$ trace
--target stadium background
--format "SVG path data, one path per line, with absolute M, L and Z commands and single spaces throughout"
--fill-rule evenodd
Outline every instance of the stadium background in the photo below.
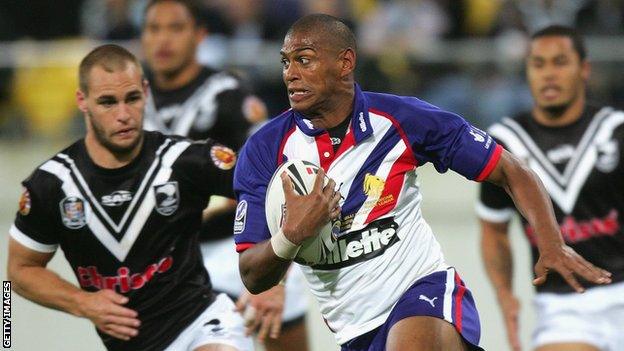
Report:
M 620 0 L 211 0 L 199 0 L 206 5 L 206 20 L 211 34 L 202 45 L 199 55 L 201 61 L 216 67 L 234 70 L 244 77 L 267 103 L 272 115 L 288 107 L 280 75 L 279 50 L 283 33 L 294 20 L 303 14 L 321 12 L 344 18 L 352 25 L 358 38 L 358 68 L 356 77 L 364 89 L 418 96 L 441 107 L 459 113 L 482 129 L 505 115 L 511 115 L 530 106 L 530 96 L 523 78 L 522 57 L 525 52 L 527 34 L 550 23 L 574 25 L 585 35 L 593 68 L 589 92 L 591 101 L 622 108 L 624 101 L 624 1 Z M 141 56 L 140 45 L 137 39 L 145 0 L 1 0 L 0 5 L 0 193 L 0 227 L 5 228 L 0 244 L 0 275 L 6 280 L 7 231 L 13 219 L 21 189 L 19 183 L 34 167 L 81 135 L 83 121 L 75 107 L 76 68 L 80 59 L 92 48 L 102 42 L 118 42 Z M 424 198 L 424 213 L 441 243 L 448 262 L 456 267 L 473 292 L 482 320 L 482 345 L 488 350 L 507 350 L 505 331 L 495 297 L 480 260 L 478 224 L 473 211 L 478 186 L 452 173 L 440 176 L 430 165 L 419 170 Z M 13 294 L 12 325 L 12 350 L 104 350 L 89 321 L 37 306 Z M 523 306 L 520 322 L 522 346 L 527 350 L 533 325 L 531 274 L 528 247 L 516 224 L 511 238 L 515 251 L 514 286 Z M 310 313 L 312 350 L 319 351 L 338 349 L 313 304 Z M 60 251 L 49 267 L 76 282 Z

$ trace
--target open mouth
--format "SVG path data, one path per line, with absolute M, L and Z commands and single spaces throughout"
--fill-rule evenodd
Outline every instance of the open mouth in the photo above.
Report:
M 301 89 L 288 89 L 288 93 L 290 100 L 295 101 L 293 102 L 298 102 L 304 99 L 310 95 L 310 91 L 309 90 Z
M 549 85 L 540 89 L 540 93 L 544 98 L 549 99 L 553 99 L 557 97 L 561 94 L 562 90 L 560 86 L 554 85 Z

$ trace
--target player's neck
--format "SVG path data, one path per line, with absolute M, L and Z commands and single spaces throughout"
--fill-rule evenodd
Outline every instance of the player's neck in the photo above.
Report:
M 172 90 L 180 88 L 188 84 L 196 78 L 199 74 L 202 68 L 202 67 L 196 60 L 175 72 L 170 74 L 160 73 L 155 73 L 154 78 L 154 83 L 157 88 L 161 90 Z
M 324 107 L 318 110 L 310 120 L 315 128 L 322 129 L 329 129 L 335 127 L 351 116 L 354 106 L 354 89 L 342 91 L 334 96 L 334 98 L 326 103 Z
M 578 98 L 573 101 L 569 106 L 560 113 L 555 113 L 534 105 L 532 113 L 536 121 L 540 124 L 549 127 L 560 127 L 569 125 L 575 122 L 581 117 L 585 107 L 586 99 L 584 94 L 581 94 Z
M 110 150 L 99 142 L 92 133 L 87 133 L 84 140 L 87 153 L 93 163 L 102 168 L 111 169 L 116 169 L 127 165 L 135 159 L 139 154 L 143 146 L 144 136 L 140 136 L 142 137 L 135 147 L 127 152 L 123 152 L 117 153 Z

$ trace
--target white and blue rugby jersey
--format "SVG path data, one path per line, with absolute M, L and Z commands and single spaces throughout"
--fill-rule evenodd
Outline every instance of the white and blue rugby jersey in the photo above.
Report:
M 480 181 L 486 178 L 498 162 L 502 149 L 492 138 L 460 117 L 415 98 L 368 92 L 363 92 L 356 84 L 354 107 L 347 133 L 336 153 L 326 130 L 316 129 L 296 111 L 289 110 L 274 119 L 250 138 L 241 151 L 235 173 L 234 188 L 239 202 L 234 229 L 238 252 L 271 237 L 266 223 L 264 205 L 267 186 L 277 167 L 286 159 L 302 159 L 320 166 L 340 185 L 340 192 L 345 198 L 341 204 L 341 229 L 335 249 L 326 261 L 312 267 L 302 266 L 310 287 L 319 302 L 322 314 L 340 344 L 376 328 L 384 322 L 399 297 L 419 278 L 447 267 L 439 245 L 421 214 L 420 206 L 421 198 L 415 171 L 418 166 L 430 161 L 441 174 L 450 168 L 469 179 Z

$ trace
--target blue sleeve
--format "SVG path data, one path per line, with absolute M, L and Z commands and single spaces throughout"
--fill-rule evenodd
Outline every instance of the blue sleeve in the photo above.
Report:
M 254 244 L 270 238 L 270 234 L 265 217 L 265 196 L 269 182 L 276 168 L 277 159 L 276 150 L 271 150 L 268 146 L 258 142 L 257 138 L 251 137 L 243 147 L 240 153 L 234 175 L 234 191 L 238 202 L 234 225 L 234 236 L 238 252 L 243 251 Z
M 407 116 L 401 120 L 401 124 L 404 129 L 419 164 L 432 163 L 438 172 L 443 173 L 451 169 L 471 180 L 483 181 L 496 165 L 502 151 L 492 137 L 472 125 L 456 114 L 442 110 L 434 106 L 419 100 L 409 102 L 412 107 L 409 112 L 402 114 Z

